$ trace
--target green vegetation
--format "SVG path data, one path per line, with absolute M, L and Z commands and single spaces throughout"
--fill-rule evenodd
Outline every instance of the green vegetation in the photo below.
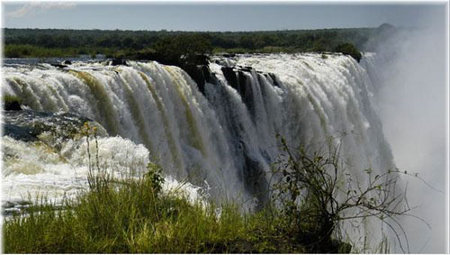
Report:
M 179 57 L 187 52 L 191 58 L 195 54 L 222 53 L 273 53 L 284 52 L 288 53 L 299 52 L 334 52 L 339 45 L 346 44 L 352 44 L 357 50 L 374 50 L 366 47 L 367 42 L 374 41 L 385 29 L 378 28 L 326 29 L 312 30 L 257 31 L 253 32 L 212 32 L 148 31 L 94 30 L 31 29 L 4 29 L 5 57 L 66 57 L 70 56 L 103 54 L 109 57 L 118 57 L 136 59 L 154 59 L 169 63 L 177 62 Z M 349 54 L 354 57 L 358 54 Z
M 337 151 L 326 156 L 317 153 L 309 154 L 303 149 L 293 151 L 287 146 L 285 139 L 281 139 L 283 153 L 274 165 L 273 172 L 278 181 L 273 184 L 273 200 L 268 203 L 265 208 L 253 213 L 241 213 L 236 205 L 229 204 L 218 207 L 212 203 L 206 204 L 201 201 L 191 203 L 178 192 L 162 192 L 162 170 L 158 165 L 149 164 L 147 173 L 140 178 L 115 179 L 96 165 L 89 164 L 88 190 L 73 200 L 67 200 L 60 206 L 43 203 L 32 206 L 25 210 L 25 214 L 17 214 L 5 220 L 3 225 L 4 249 L 5 253 L 306 253 L 350 253 L 352 246 L 337 235 L 343 222 L 348 219 L 376 217 L 387 223 L 387 219 L 396 221 L 394 217 L 408 212 L 397 208 L 404 197 L 391 194 L 395 188 L 397 172 L 388 171 L 385 175 L 371 177 L 371 171 L 366 170 L 370 180 L 366 186 L 349 187 L 349 191 L 344 191 L 338 185 L 343 181 Z M 81 132 L 87 137 L 95 136 L 96 129 L 85 124 Z M 91 152 L 88 145 L 89 162 L 91 162 Z M 338 197 L 343 191 L 344 196 Z
M 6 94 L 2 97 L 3 110 L 21 110 L 21 107 L 22 101 L 19 97 Z
M 361 54 L 355 46 L 349 43 L 345 43 L 337 46 L 335 49 L 336 52 L 340 52 L 346 55 L 350 55 L 351 56 L 359 62 L 362 56 Z
M 155 58 L 161 62 L 167 64 L 178 65 L 180 62 L 180 58 L 183 58 L 183 63 L 192 64 L 198 63 L 208 64 L 204 61 L 202 63 L 202 59 L 198 57 L 204 54 L 210 54 L 212 51 L 212 46 L 206 35 L 200 34 L 189 34 L 185 35 L 179 35 L 171 37 L 167 37 L 160 39 L 154 44 L 153 48 L 155 52 Z
M 339 148 L 332 149 L 330 153 L 308 152 L 303 146 L 293 151 L 288 145 L 285 139 L 281 138 L 282 153 L 279 161 L 275 163 L 274 174 L 278 176 L 279 180 L 273 184 L 274 189 L 273 200 L 280 203 L 280 213 L 289 226 L 285 228 L 294 231 L 289 235 L 294 236 L 310 250 L 322 252 L 337 251 L 350 252 L 351 246 L 346 243 L 340 243 L 336 246 L 333 236 L 343 231 L 342 226 L 345 221 L 352 220 L 353 227 L 358 227 L 354 220 L 358 220 L 361 225 L 367 220 L 380 220 L 394 232 L 401 249 L 405 252 L 405 248 L 398 233 L 405 233 L 397 218 L 401 215 L 407 215 L 410 209 L 405 199 L 405 193 L 399 192 L 397 184 L 400 172 L 396 170 L 390 170 L 373 176 L 372 169 L 366 169 L 367 179 L 362 183 L 351 179 L 345 173 L 339 158 Z M 406 238 L 406 250 L 409 250 L 408 243 Z M 386 250 L 380 250 L 374 252 L 389 252 Z
M 67 57 L 81 55 L 84 51 L 80 49 L 70 48 L 61 49 L 63 48 L 46 48 L 37 46 L 29 45 L 15 44 L 10 45 L 5 45 L 4 51 L 6 57 L 12 58 L 35 57 L 39 58 L 54 57 Z
M 89 177 L 90 190 L 75 201 L 66 201 L 63 210 L 50 205 L 42 205 L 29 208 L 26 216 L 16 216 L 4 222 L 4 248 L 6 253 L 230 253 L 271 252 L 298 253 L 306 251 L 303 246 L 278 232 L 276 221 L 268 220 L 270 216 L 264 212 L 244 216 L 240 214 L 235 206 L 223 206 L 219 218 L 216 208 L 212 205 L 204 206 L 199 202 L 192 205 L 175 193 L 165 194 L 161 192 L 160 168 L 150 164 L 148 174 L 137 180 L 130 179 L 123 181 L 114 180 L 101 172 Z

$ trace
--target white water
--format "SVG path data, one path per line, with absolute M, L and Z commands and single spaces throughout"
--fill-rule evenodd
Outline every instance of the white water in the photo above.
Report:
M 145 148 L 120 138 L 101 138 L 99 147 L 106 152 L 99 159 L 111 162 L 110 167 L 121 167 L 120 162 L 140 169 L 149 159 L 160 163 L 168 174 L 178 180 L 187 180 L 196 185 L 208 189 L 211 196 L 217 199 L 229 199 L 244 203 L 243 207 L 249 207 L 256 202 L 266 199 L 270 165 L 279 154 L 278 145 L 275 135 L 279 133 L 293 146 L 306 145 L 312 150 L 327 150 L 330 143 L 340 144 L 347 171 L 355 182 L 365 183 L 367 175 L 363 170 L 371 167 L 376 172 L 392 168 L 393 164 L 390 149 L 384 138 L 380 122 L 373 109 L 371 82 L 365 69 L 350 57 L 339 55 L 330 55 L 325 59 L 316 54 L 280 55 L 264 55 L 240 56 L 235 59 L 215 59 L 228 65 L 252 66 L 252 71 L 239 74 L 245 83 L 244 97 L 227 82 L 221 70 L 222 64 L 211 63 L 210 68 L 219 80 L 218 84 L 205 84 L 205 95 L 198 91 L 197 86 L 185 72 L 176 67 L 161 65 L 155 62 L 147 63 L 132 62 L 130 66 L 106 66 L 99 64 L 76 63 L 70 66 L 71 72 L 45 65 L 40 68 L 25 66 L 4 67 L 3 93 L 17 95 L 35 111 L 67 111 L 99 121 L 111 135 L 118 135 L 144 145 L 151 152 L 145 156 Z M 77 188 L 86 169 L 86 162 L 80 165 L 79 161 L 86 160 L 82 147 L 67 147 L 68 163 L 54 162 L 55 155 L 4 137 L 5 149 L 24 154 L 17 166 L 6 158 L 4 176 L 4 192 L 11 200 L 27 191 L 40 188 L 42 182 L 46 192 L 55 188 L 59 194 L 68 186 Z M 379 236 L 379 229 L 360 230 L 359 238 L 367 233 Z M 23 171 L 21 164 L 37 164 L 32 173 Z M 269 72 L 276 75 L 276 82 L 269 76 L 258 72 Z
M 3 137 L 4 163 L 3 193 L 2 198 L 8 201 L 17 201 L 28 200 L 30 195 L 31 201 L 43 195 L 54 202 L 60 201 L 64 195 L 68 198 L 73 198 L 76 193 L 87 186 L 87 176 L 89 169 L 88 165 L 87 144 L 84 139 L 78 140 L 70 140 L 62 144 L 60 152 L 42 142 L 27 143 L 15 140 L 9 137 Z M 99 152 L 99 167 L 117 175 L 131 174 L 131 170 L 137 173 L 144 173 L 149 162 L 147 149 L 141 145 L 136 145 L 132 142 L 118 137 L 98 138 Z M 93 140 L 91 144 L 92 164 L 96 165 L 94 154 L 97 154 Z
M 142 145 L 137 145 L 130 140 L 117 137 L 103 137 L 97 139 L 98 149 L 94 138 L 90 139 L 90 151 L 91 157 L 89 161 L 86 139 L 82 136 L 82 139 L 65 140 L 58 149 L 41 141 L 31 142 L 22 142 L 6 136 L 2 138 L 4 157 L 2 191 L 2 200 L 16 205 L 5 210 L 9 211 L 18 210 L 22 201 L 39 202 L 44 201 L 58 205 L 65 199 L 73 199 L 88 187 L 87 179 L 90 164 L 93 171 L 100 169 L 109 173 L 112 177 L 123 178 L 130 178 L 141 177 L 147 170 L 147 166 L 150 161 L 148 150 Z M 200 188 L 188 183 L 181 183 L 168 175 L 163 182 L 163 192 L 174 192 L 178 195 L 186 196 L 192 203 L 204 200 L 205 196 Z M 97 156 L 99 161 L 97 166 Z

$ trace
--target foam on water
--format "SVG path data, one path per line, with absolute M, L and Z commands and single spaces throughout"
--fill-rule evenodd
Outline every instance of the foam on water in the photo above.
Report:
M 2 141 L 4 159 L 3 166 L 2 201 L 16 204 L 25 201 L 38 202 L 42 199 L 57 204 L 61 203 L 63 199 L 73 199 L 88 187 L 87 178 L 89 171 L 89 159 L 86 139 L 68 140 L 63 143 L 59 151 L 40 141 L 34 142 L 24 142 L 5 136 Z M 137 145 L 130 140 L 117 137 L 105 137 L 97 139 L 98 149 L 94 138 L 90 139 L 91 169 L 97 169 L 97 156 L 99 160 L 98 167 L 115 177 L 120 178 L 141 177 L 146 171 L 149 161 L 149 151 L 142 145 Z M 180 195 L 187 196 L 192 203 L 201 199 L 199 188 L 187 183 L 183 185 L 168 176 L 163 187 L 164 192 L 180 191 Z

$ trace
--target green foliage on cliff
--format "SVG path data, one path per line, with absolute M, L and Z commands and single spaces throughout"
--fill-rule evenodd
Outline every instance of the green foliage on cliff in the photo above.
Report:
M 358 49 L 352 44 L 348 43 L 344 43 L 337 46 L 335 49 L 336 52 L 340 52 L 346 55 L 349 55 L 359 62 L 362 56 Z

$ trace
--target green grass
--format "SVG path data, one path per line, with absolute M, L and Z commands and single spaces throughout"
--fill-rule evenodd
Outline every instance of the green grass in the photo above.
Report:
M 279 229 L 276 218 L 267 211 L 246 215 L 240 213 L 237 206 L 229 205 L 221 207 L 220 218 L 217 214 L 217 207 L 211 204 L 206 206 L 199 203 L 192 204 L 180 194 L 160 192 L 160 179 L 155 175 L 148 175 L 137 180 L 117 181 L 99 176 L 90 177 L 90 189 L 73 201 L 65 201 L 63 208 L 50 205 L 37 205 L 28 209 L 26 216 L 17 215 L 5 220 L 3 228 L 4 252 L 9 253 L 240 253 L 267 252 L 300 253 L 306 251 L 304 247 L 283 234 Z
M 65 200 L 62 205 L 51 204 L 44 198 L 37 198 L 35 203 L 21 212 L 5 219 L 3 225 L 4 253 L 11 253 L 306 253 L 350 253 L 352 246 L 332 236 L 333 229 L 338 228 L 339 221 L 327 211 L 330 207 L 319 202 L 334 196 L 333 189 L 329 192 L 322 187 L 335 187 L 334 183 L 338 179 L 329 179 L 327 172 L 321 170 L 321 159 L 316 158 L 312 160 L 306 155 L 301 154 L 301 159 L 309 164 L 300 166 L 298 162 L 292 167 L 273 168 L 275 174 L 279 169 L 286 178 L 273 186 L 280 194 L 274 197 L 280 206 L 275 207 L 270 201 L 262 210 L 251 213 L 242 213 L 239 205 L 230 203 L 218 206 L 211 202 L 199 201 L 192 203 L 179 191 L 162 191 L 162 170 L 157 164 L 149 164 L 147 173 L 139 178 L 114 179 L 98 166 L 89 164 L 88 189 L 71 200 Z M 97 130 L 86 123 L 81 131 L 83 135 L 89 136 Z M 300 204 L 296 203 L 305 186 L 311 194 Z M 301 180 L 297 180 L 296 173 L 309 172 Z M 384 212 L 389 213 L 388 209 L 383 208 Z M 372 183 L 369 188 L 376 188 Z M 322 176 L 318 182 L 317 175 Z
M 16 102 L 20 104 L 21 102 L 22 104 L 22 102 L 21 98 L 13 95 L 5 94 L 4 94 L 2 98 L 2 102 L 5 104 L 10 104 Z

